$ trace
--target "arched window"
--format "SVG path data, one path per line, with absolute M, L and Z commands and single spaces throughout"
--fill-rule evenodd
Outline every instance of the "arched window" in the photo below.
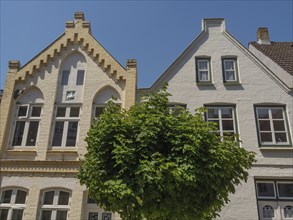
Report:
M 14 125 L 14 129 L 11 146 L 37 146 L 37 140 L 41 117 L 43 102 L 43 96 L 40 90 L 36 87 L 32 87 L 23 93 L 19 99 L 17 100 Z
M 286 206 L 284 209 L 284 217 L 287 218 L 293 218 L 293 207 L 291 206 Z
M 7 220 L 15 220 L 13 219 L 21 220 L 23 219 L 25 206 L 27 195 L 27 191 L 22 189 L 15 188 L 11 188 L 9 189 L 1 190 L 0 201 L 0 219 Z
M 53 189 L 49 190 L 43 191 L 41 198 L 41 203 L 40 220 L 67 220 L 70 207 L 70 202 L 71 194 L 68 190 L 58 189 Z
M 274 210 L 271 206 L 267 205 L 263 207 L 263 217 L 266 218 L 273 218 L 274 216 Z
M 119 94 L 113 87 L 107 86 L 102 89 L 96 94 L 94 99 L 93 102 L 93 117 L 96 118 L 102 113 L 107 103 L 111 100 L 119 104 L 121 103 L 121 98 Z

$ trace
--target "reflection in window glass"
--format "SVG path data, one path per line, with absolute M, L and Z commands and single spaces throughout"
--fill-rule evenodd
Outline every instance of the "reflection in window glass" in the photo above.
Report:
M 293 207 L 291 206 L 286 206 L 284 209 L 284 217 L 287 218 L 293 218 Z
M 61 85 L 68 85 L 70 71 L 69 70 L 65 70 L 62 72 Z
M 275 197 L 274 184 L 272 183 L 263 183 L 259 182 L 258 184 L 257 182 L 257 193 L 258 197 Z
M 279 183 L 277 184 L 278 188 L 278 191 L 279 197 L 289 198 L 293 198 L 293 183 Z
M 263 209 L 263 217 L 266 218 L 273 218 L 274 216 L 274 210 L 271 206 L 267 205 L 268 206 L 264 206 Z
M 83 85 L 84 83 L 84 70 L 78 70 L 77 75 L 76 85 Z
M 16 198 L 15 203 L 16 204 L 25 204 L 25 201 L 27 193 L 26 192 L 21 190 L 17 190 Z
M 45 194 L 43 204 L 49 205 L 53 204 L 54 197 L 54 193 L 56 192 L 53 191 L 47 191 L 49 192 L 45 192 Z

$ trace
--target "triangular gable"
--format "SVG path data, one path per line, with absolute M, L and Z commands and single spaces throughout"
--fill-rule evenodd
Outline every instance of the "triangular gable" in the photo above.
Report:
M 66 29 L 64 33 L 52 43 L 21 68 L 20 68 L 15 76 L 15 80 L 25 80 L 27 75 L 33 75 L 37 71 L 44 65 L 45 65 L 52 59 L 57 55 L 70 44 L 76 44 L 80 45 L 83 49 L 93 60 L 97 62 L 102 69 L 118 81 L 122 79 L 126 79 L 127 75 L 126 69 L 114 59 L 96 39 L 91 35 L 90 24 L 88 21 L 84 21 L 84 17 L 82 13 L 75 13 L 75 20 L 66 22 Z
M 245 47 L 236 39 L 228 32 L 226 31 L 225 24 L 225 20 L 222 18 L 217 18 L 213 19 L 203 19 L 202 22 L 202 30 L 200 33 L 191 43 L 179 56 L 163 73 L 153 84 L 149 89 L 151 91 L 155 91 L 159 89 L 164 82 L 164 78 L 165 79 L 171 74 L 171 70 L 177 66 L 178 64 L 179 66 L 180 61 L 184 59 L 194 47 L 199 44 L 201 39 L 206 35 L 208 31 L 207 22 L 213 23 L 213 22 L 218 24 L 221 23 L 220 28 L 221 31 L 225 37 L 226 37 L 248 57 L 273 80 L 283 89 L 287 92 L 290 92 L 291 90 L 283 81 L 279 79 L 277 75 L 275 74 L 268 68 L 251 52 Z

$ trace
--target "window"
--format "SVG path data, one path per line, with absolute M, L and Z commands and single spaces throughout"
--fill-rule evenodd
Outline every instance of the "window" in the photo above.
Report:
M 283 107 L 256 107 L 256 112 L 257 124 L 258 134 L 259 140 L 261 145 L 287 145 L 289 144 L 288 135 L 287 125 L 286 121 L 285 110 Z
M 19 105 L 17 111 L 13 138 L 12 142 L 12 146 L 36 146 L 37 137 L 39 128 L 42 107 L 38 105 Z
M 53 190 L 51 191 L 47 191 L 43 192 L 41 206 L 40 220 L 67 220 L 68 213 L 70 206 L 70 193 L 65 191 L 59 190 Z
M 237 65 L 237 59 L 235 58 L 224 58 L 223 60 L 222 58 L 223 74 L 224 83 L 234 83 L 240 81 L 238 80 Z
M 62 72 L 61 85 L 68 85 L 69 80 L 69 76 L 70 72 L 69 70 L 65 70 Z
M 196 58 L 196 78 L 198 83 L 211 83 L 211 79 L 210 62 L 210 58 Z
M 58 106 L 56 109 L 56 113 L 54 130 L 54 134 L 52 144 L 52 146 L 59 146 L 74 147 L 76 146 L 78 130 L 78 126 L 80 113 L 80 107 L 74 106 Z
M 170 113 L 175 114 L 173 115 L 178 115 L 183 111 L 181 110 L 185 110 L 187 106 L 186 104 L 178 103 L 169 103 L 168 107 L 169 106 Z
M 27 192 L 23 190 L 17 189 L 9 189 L 1 191 L 0 210 L 0 219 L 3 220 L 22 220 L 25 207 L 26 198 L 27 196 Z
M 256 193 L 259 210 L 260 219 L 288 219 L 293 218 L 293 209 L 292 205 L 293 191 L 293 181 L 277 180 L 256 180 Z
M 77 74 L 76 85 L 83 85 L 84 83 L 84 70 L 78 70 Z
M 87 191 L 86 203 L 85 218 L 83 219 L 90 220 L 112 220 L 112 213 L 108 212 L 106 212 L 98 206 L 95 200 L 89 196 L 88 192 Z
M 236 132 L 236 128 L 235 111 L 234 107 L 216 107 L 208 106 L 207 109 L 206 118 L 208 122 L 212 122 L 216 124 L 216 130 L 212 131 L 216 133 L 221 137 L 226 136 L 232 136 L 237 133 Z
M 100 116 L 103 112 L 105 108 L 105 105 L 101 104 L 102 105 L 94 105 L 94 118 L 96 118 L 100 117 Z
M 291 206 L 286 206 L 284 209 L 284 217 L 287 218 L 293 218 L 293 207 Z

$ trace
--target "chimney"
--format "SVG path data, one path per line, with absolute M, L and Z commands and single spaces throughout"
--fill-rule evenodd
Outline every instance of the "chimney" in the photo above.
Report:
M 267 45 L 271 44 L 269 36 L 268 28 L 266 27 L 260 27 L 257 31 L 257 42 L 260 44 Z

